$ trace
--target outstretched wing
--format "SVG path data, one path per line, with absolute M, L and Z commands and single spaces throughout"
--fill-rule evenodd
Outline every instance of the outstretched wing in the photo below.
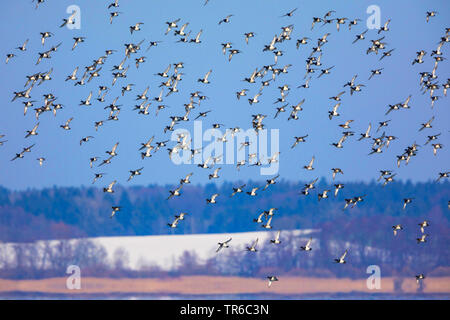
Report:
M 209 70 L 206 74 L 204 79 L 207 80 L 208 80 L 209 75 L 211 74 L 212 70 Z
M 366 131 L 366 135 L 369 135 L 371 128 L 371 123 L 369 123 L 368 129 Z
M 115 180 L 109 184 L 108 188 L 112 188 L 116 183 L 118 181 Z
M 118 141 L 113 147 L 112 150 L 112 152 L 116 152 L 114 151 L 116 150 L 119 143 Z
M 199 41 L 201 35 L 203 31 L 202 29 L 201 29 L 196 36 L 195 40 L 198 41 Z
M 279 240 L 280 238 L 281 231 L 278 231 L 275 238 L 277 239 L 275 240 Z

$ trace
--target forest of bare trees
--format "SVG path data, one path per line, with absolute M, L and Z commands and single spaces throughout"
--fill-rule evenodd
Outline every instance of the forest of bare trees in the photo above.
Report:
M 33 243 L 11 243 L 7 245 L 0 245 L 0 278 L 29 279 L 66 276 L 66 270 L 69 265 L 76 265 L 80 267 L 84 276 L 121 278 L 150 277 L 173 277 L 183 275 L 219 275 L 223 276 L 264 277 L 268 274 L 291 275 L 317 277 L 348 277 L 356 279 L 367 277 L 366 268 L 373 264 L 380 267 L 384 276 L 413 276 L 420 270 L 431 276 L 450 276 L 449 262 L 450 250 L 448 245 L 450 237 L 447 229 L 444 234 L 436 233 L 426 244 L 417 244 L 414 238 L 406 235 L 394 237 L 390 230 L 387 230 L 383 241 L 377 241 L 372 237 L 363 237 L 366 228 L 371 228 L 372 221 L 365 225 L 361 224 L 360 237 L 353 235 L 344 240 L 337 237 L 338 233 L 333 230 L 333 225 L 324 225 L 322 230 L 313 235 L 313 250 L 308 252 L 300 250 L 300 246 L 305 244 L 308 238 L 292 235 L 284 236 L 280 245 L 270 243 L 262 244 L 256 253 L 244 251 L 240 248 L 230 248 L 204 261 L 200 260 L 194 251 L 185 251 L 178 259 L 177 267 L 168 271 L 155 264 L 138 270 L 129 269 L 127 248 L 120 248 L 115 251 L 112 257 L 108 259 L 105 249 L 93 241 L 84 239 L 76 240 L 41 241 Z M 342 253 L 343 248 L 349 248 L 348 263 L 343 266 L 335 264 L 332 260 Z M 348 234 L 353 227 L 349 224 L 343 231 Z
M 79 265 L 84 275 L 118 277 L 153 277 L 195 274 L 253 276 L 257 277 L 269 273 L 307 275 L 325 277 L 365 277 L 367 265 L 379 265 L 385 275 L 414 275 L 417 271 L 440 275 L 450 275 L 450 212 L 447 205 L 450 198 L 450 183 L 424 183 L 396 182 L 383 188 L 376 183 L 347 183 L 339 196 L 323 200 L 317 207 L 317 190 L 307 197 L 299 195 L 302 183 L 290 183 L 281 181 L 254 199 L 243 194 L 231 198 L 227 195 L 235 184 L 187 186 L 183 189 L 182 199 L 166 200 L 169 187 L 158 186 L 117 188 L 115 197 L 120 200 L 116 202 L 96 188 L 56 188 L 13 192 L 0 187 L 0 278 L 35 278 L 64 276 L 68 265 Z M 201 261 L 191 252 L 186 252 L 180 259 L 178 268 L 166 272 L 156 265 L 139 270 L 129 270 L 126 248 L 117 251 L 112 258 L 107 258 L 106 250 L 87 238 L 106 236 L 212 233 L 261 231 L 261 227 L 252 220 L 263 211 L 272 207 L 279 208 L 273 220 L 274 230 L 305 229 L 321 229 L 314 239 L 312 252 L 303 252 L 298 249 L 306 239 L 300 238 L 284 239 L 280 245 L 262 244 L 256 253 L 231 248 L 205 261 Z M 182 211 L 189 213 L 183 224 L 171 232 L 167 225 L 172 216 Z M 425 219 L 429 222 L 427 242 L 417 244 L 416 239 L 421 233 L 418 224 Z M 367 195 L 355 208 L 343 209 L 346 196 Z M 336 266 L 332 261 L 348 248 L 348 264 Z M 206 197 L 215 192 L 223 195 L 212 208 L 205 203 Z M 111 205 L 119 205 L 123 208 L 114 218 L 110 219 Z M 401 224 L 403 228 L 396 237 L 392 234 L 392 225 Z M 402 210 L 405 197 L 414 198 L 407 208 Z M 325 189 L 326 182 L 319 180 L 315 190 Z M 246 182 L 251 186 L 258 183 Z

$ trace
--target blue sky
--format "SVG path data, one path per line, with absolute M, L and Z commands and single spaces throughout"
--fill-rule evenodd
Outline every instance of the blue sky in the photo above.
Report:
M 378 177 L 379 169 L 393 169 L 398 179 L 424 181 L 437 178 L 438 172 L 448 171 L 448 121 L 450 113 L 448 99 L 443 97 L 436 102 L 434 109 L 430 108 L 429 93 L 421 95 L 418 72 L 432 70 L 434 61 L 429 55 L 444 34 L 450 5 L 447 1 L 301 1 L 224 1 L 212 0 L 204 7 L 203 0 L 189 1 L 119 1 L 122 14 L 109 25 L 108 1 L 64 1 L 48 0 L 35 11 L 32 1 L 10 1 L 4 4 L 0 13 L 0 25 L 2 29 L 2 55 L 12 52 L 18 55 L 7 64 L 0 64 L 3 80 L 0 89 L 2 104 L 0 131 L 8 141 L 0 148 L 0 185 L 13 189 L 90 185 L 95 172 L 107 172 L 99 187 L 115 179 L 126 185 L 160 183 L 176 184 L 185 173 L 194 172 L 192 183 L 207 183 L 210 171 L 198 168 L 194 165 L 173 165 L 164 149 L 151 158 L 140 160 L 139 145 L 155 134 L 155 141 L 170 139 L 170 133 L 164 134 L 162 129 L 170 123 L 169 115 L 184 115 L 184 104 L 189 102 L 189 93 L 200 89 L 209 98 L 194 110 L 188 123 L 183 122 L 175 127 L 191 130 L 193 120 L 199 111 L 213 110 L 203 121 L 203 127 L 208 128 L 214 123 L 222 123 L 227 127 L 251 128 L 251 114 L 261 113 L 269 116 L 263 121 L 267 129 L 280 129 L 280 174 L 282 178 L 294 181 L 310 180 L 321 176 L 331 179 L 331 168 L 339 167 L 345 172 L 340 181 L 368 181 Z M 279 58 L 277 68 L 292 63 L 289 73 L 278 76 L 276 82 L 265 88 L 258 104 L 250 106 L 246 99 L 236 100 L 235 92 L 244 88 L 249 88 L 248 99 L 258 92 L 261 83 L 251 84 L 241 81 L 255 69 L 274 62 L 273 55 L 261 49 L 288 24 L 294 24 L 292 40 L 278 44 L 284 55 Z M 27 75 L 47 71 L 53 67 L 52 79 L 33 89 L 31 94 L 36 106 L 42 106 L 42 94 L 52 92 L 65 107 L 54 117 L 52 113 L 44 113 L 40 118 L 39 136 L 24 139 L 25 133 L 37 123 L 32 109 L 23 117 L 23 104 L 19 101 L 11 102 L 13 91 L 23 90 Z M 150 107 L 151 115 L 143 116 L 132 110 L 136 95 L 150 85 L 149 97 L 158 96 L 161 79 L 153 74 L 163 71 L 167 65 L 179 61 L 185 62 L 183 79 L 179 84 L 180 92 L 165 99 L 164 103 L 170 106 L 155 117 L 155 103 Z M 355 35 L 366 29 L 367 7 L 374 4 L 380 7 L 382 24 L 388 19 L 392 19 L 385 39 L 388 49 L 396 48 L 391 56 L 379 61 L 380 55 L 366 54 L 370 39 L 379 38 L 375 30 L 368 30 L 365 40 L 352 45 Z M 109 70 L 124 58 L 124 43 L 136 43 L 144 39 L 143 50 L 131 58 L 128 78 L 120 80 L 106 96 L 104 105 L 94 99 L 92 108 L 79 106 L 92 90 L 96 98 L 99 84 L 111 87 L 112 76 Z M 328 32 L 330 41 L 323 47 L 322 67 L 335 66 L 330 74 L 317 79 L 318 73 L 313 74 L 309 89 L 296 88 L 304 82 L 305 61 L 317 39 Z M 370 141 L 356 141 L 360 133 L 365 131 L 370 121 L 375 128 L 378 121 L 391 120 L 385 133 L 398 137 L 383 154 L 370 156 Z M 78 65 L 82 69 L 104 53 L 105 48 L 119 50 L 107 59 L 100 76 L 82 88 L 64 80 Z M 427 135 L 439 133 L 444 148 L 434 157 L 431 145 L 423 146 L 408 166 L 396 167 L 396 156 L 414 142 L 423 145 Z M 272 104 L 280 94 L 277 87 L 285 84 L 292 87 L 286 101 L 293 106 L 304 98 L 305 102 L 298 121 L 287 121 L 288 111 L 273 120 L 277 104 Z M 172 32 L 165 36 L 165 22 L 181 18 L 179 25 L 188 22 L 192 37 L 202 28 L 201 44 L 176 43 Z M 329 98 L 343 90 L 342 86 L 356 74 L 365 88 L 351 97 L 346 89 L 339 112 L 341 116 L 329 121 L 327 114 L 334 104 Z M 349 32 L 347 24 L 337 33 L 335 23 L 323 27 L 319 24 L 311 31 L 312 16 L 323 16 L 328 10 L 336 10 L 332 17 L 359 18 L 363 21 Z M 233 165 L 223 164 L 220 180 L 264 180 L 257 167 L 245 167 L 238 172 Z M 118 96 L 122 109 L 118 121 L 107 123 L 96 133 L 93 122 L 106 119 L 107 113 L 103 108 Z M 74 3 L 81 8 L 81 30 L 59 28 L 63 18 L 67 18 L 66 8 Z M 109 166 L 91 169 L 88 158 L 96 156 L 106 157 L 106 152 L 118 141 L 118 155 Z M 349 119 L 355 120 L 350 126 L 355 135 L 346 141 L 343 149 L 336 149 L 329 144 L 340 139 L 342 130 L 337 126 Z M 412 94 L 410 110 L 399 110 L 385 116 L 388 104 L 401 102 Z M 61 47 L 51 58 L 35 66 L 37 54 L 61 42 Z M 230 63 L 222 53 L 220 43 L 229 42 L 243 53 L 234 56 Z M 440 84 L 449 77 L 449 61 L 439 62 L 437 73 Z M 22 159 L 10 162 L 15 153 L 34 143 L 36 147 Z M 412 61 L 420 49 L 427 51 L 424 64 L 411 66 Z M 293 136 L 309 134 L 307 142 L 292 150 Z M 306 47 L 296 50 L 294 41 L 305 36 L 314 39 Z M 143 175 L 128 182 L 129 170 L 144 166 Z M 38 32 L 50 31 L 56 34 L 47 40 L 43 50 Z M 87 40 L 72 51 L 72 37 L 85 36 Z M 434 116 L 433 128 L 419 132 L 420 125 Z M 209 86 L 196 82 L 213 68 Z M 384 68 L 383 74 L 368 81 L 370 69 Z M 129 83 L 135 84 L 134 90 L 121 97 L 120 88 Z M 73 116 L 72 131 L 67 132 L 58 127 Z M 315 155 L 315 168 L 312 172 L 301 169 Z M 143 21 L 142 31 L 130 34 L 129 26 Z M 133 59 L 142 55 L 148 58 L 137 70 Z M 439 14 L 426 24 L 426 11 L 437 10 Z M 26 38 L 30 39 L 25 53 L 15 50 Z M 94 139 L 80 147 L 79 139 L 90 134 Z M 247 46 L 243 34 L 251 31 L 256 33 Z M 218 25 L 218 21 L 232 13 L 231 23 Z M 297 6 L 294 17 L 279 17 Z M 146 52 L 148 41 L 163 41 Z M 46 157 L 46 162 L 41 169 L 36 158 Z M 448 43 L 442 49 L 447 58 Z

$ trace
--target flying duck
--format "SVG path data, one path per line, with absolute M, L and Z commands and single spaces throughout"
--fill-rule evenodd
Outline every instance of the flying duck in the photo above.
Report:
M 108 187 L 104 188 L 103 187 L 103 192 L 108 193 L 114 193 L 114 190 L 112 189 L 114 185 L 115 185 L 117 181 L 115 180 L 109 184 Z
M 178 215 L 175 215 L 175 218 L 178 218 L 180 220 L 184 220 L 185 216 L 189 214 L 187 213 L 182 212 Z
M 237 193 L 241 193 L 243 192 L 243 188 L 245 188 L 246 184 L 243 185 L 236 188 L 233 187 L 233 192 L 230 197 L 232 197 Z
M 403 201 L 403 210 L 405 210 L 407 205 L 412 202 L 412 200 L 415 198 L 404 198 Z
M 378 68 L 380 69 L 371 70 L 371 74 L 368 80 L 369 80 L 375 75 L 380 75 L 382 70 L 385 68 Z
M 432 123 L 435 117 L 433 115 L 432 118 L 425 123 L 420 124 L 423 126 L 418 130 L 421 131 L 426 128 L 432 128 L 431 122 Z
M 115 7 L 115 8 L 119 7 L 119 0 L 114 0 L 114 2 L 113 2 L 108 5 L 108 9 L 112 8 L 110 7 Z
M 218 24 L 219 25 L 223 23 L 228 23 L 230 22 L 230 18 L 234 15 L 232 14 L 229 15 L 219 21 Z
M 255 36 L 255 33 L 253 32 L 247 32 L 249 33 L 244 33 L 246 43 L 248 46 L 249 38 L 251 38 Z
M 256 192 L 259 188 L 260 187 L 255 187 L 251 189 L 251 191 L 246 192 L 247 194 L 251 196 L 255 196 L 257 195 Z
M 433 148 L 433 153 L 436 157 L 437 151 L 437 150 L 442 148 L 443 146 L 443 144 L 439 143 L 435 144 L 432 144 Z
M 272 229 L 271 223 L 273 216 L 270 216 L 266 223 L 266 224 L 261 225 L 262 228 L 268 229 Z
M 396 236 L 398 231 L 400 230 L 404 230 L 403 229 L 402 225 L 398 224 L 393 226 L 392 227 L 394 235 L 395 236 Z
M 419 284 L 420 281 L 424 279 L 425 279 L 425 275 L 424 274 L 420 274 L 415 276 L 417 284 Z
M 166 199 L 168 200 L 175 196 L 179 196 L 181 195 L 180 191 L 183 185 L 182 183 L 179 187 L 172 191 L 173 190 L 169 190 L 170 194 L 168 198 Z
M 333 171 L 332 175 L 332 179 L 334 180 L 337 173 L 339 173 L 343 174 L 343 171 L 339 168 L 332 168 L 331 170 Z
M 431 17 L 435 17 L 437 13 L 436 11 L 432 11 L 428 12 L 427 10 L 426 15 L 426 20 L 427 24 L 429 22 L 429 18 Z
M 312 239 L 311 237 L 307 242 L 305 246 L 301 246 L 300 249 L 306 251 L 311 251 L 312 249 L 311 247 Z
M 379 29 L 377 33 L 379 34 L 383 31 L 387 32 L 388 30 L 389 32 L 388 24 L 390 23 L 391 19 L 388 19 L 386 23 L 385 21 L 385 24 Z
M 258 250 L 256 248 L 258 242 L 258 238 L 257 237 L 253 244 L 249 247 L 246 247 L 246 250 L 250 252 L 257 252 Z
M 334 259 L 335 262 L 340 264 L 344 264 L 346 263 L 345 258 L 346 254 L 347 256 L 348 250 L 345 250 L 345 251 L 342 256 L 338 259 Z
M 41 166 L 42 168 L 43 163 L 46 159 L 42 157 L 35 159 L 39 161 L 40 168 Z
M 266 184 L 264 188 L 262 189 L 265 190 L 269 187 L 268 186 L 276 183 L 276 179 L 280 176 L 278 175 L 273 178 L 268 180 L 266 180 Z
M 28 137 L 33 135 L 34 136 L 38 135 L 37 130 L 37 129 L 39 125 L 39 121 L 33 128 L 33 129 L 28 131 L 28 130 L 26 131 L 27 133 L 25 137 L 25 138 L 29 138 Z
M 268 282 L 268 287 L 271 287 L 272 283 L 272 282 L 279 281 L 277 277 L 275 276 L 267 276 Z
M 85 136 L 87 137 L 83 137 L 80 141 L 80 146 L 81 146 L 83 142 L 88 142 L 89 140 L 95 138 L 92 136 Z
M 141 175 L 141 171 L 143 170 L 143 167 L 140 168 L 135 170 L 130 170 L 129 173 L 130 171 L 130 176 L 127 181 L 130 181 L 133 177 L 137 175 Z
M 340 102 L 334 105 L 332 110 L 330 111 L 328 111 L 329 117 L 329 118 L 331 121 L 334 116 L 340 116 L 340 115 L 337 111 L 339 107 L 341 104 Z
M 206 199 L 207 204 L 208 203 L 209 205 L 209 203 L 213 204 L 217 202 L 216 201 L 215 199 L 220 195 L 217 193 L 214 194 L 210 197 L 212 198 Z
M 112 206 L 112 212 L 110 216 L 111 220 L 115 215 L 116 213 L 120 211 L 121 207 L 119 206 Z
M 145 23 L 139 22 L 134 25 L 129 27 L 130 31 L 130 32 L 132 35 L 134 31 L 140 31 L 141 29 L 140 30 L 140 25 L 142 25 Z
M 172 223 L 168 223 L 168 226 L 171 228 L 176 228 L 179 221 L 180 220 L 179 217 L 175 217 L 174 221 Z
M 278 231 L 276 234 L 275 239 L 271 239 L 270 242 L 277 245 L 281 243 L 280 238 L 281 231 Z
M 69 125 L 70 123 L 73 119 L 73 117 L 72 117 L 66 121 L 64 125 L 61 125 L 59 126 L 65 130 L 69 130 L 71 129 Z
M 426 237 L 429 235 L 427 234 L 423 234 L 420 236 L 421 237 L 416 239 L 418 244 L 421 243 L 425 243 L 426 241 Z
M 98 179 L 102 178 L 105 173 L 95 173 L 94 176 L 95 174 L 92 184 L 94 184 Z
M 92 97 L 92 90 L 86 100 L 81 100 L 79 105 L 82 106 L 82 105 L 89 106 L 91 105 L 91 102 L 90 101 Z
M 229 248 L 229 242 L 233 239 L 230 237 L 229 239 L 223 242 L 218 242 L 218 246 L 219 245 L 216 251 L 216 253 L 220 251 L 223 248 Z
M 42 32 L 40 33 L 41 35 L 41 44 L 44 45 L 45 43 L 45 39 L 52 36 L 53 34 L 50 32 Z
M 318 200 L 320 201 L 322 199 L 328 198 L 328 192 L 332 191 L 330 190 L 325 190 L 321 193 L 318 193 Z
M 303 166 L 304 169 L 309 170 L 314 170 L 313 165 L 313 164 L 315 160 L 315 156 L 313 156 L 308 165 Z
M 339 191 L 339 190 L 344 188 L 344 185 L 342 184 L 336 184 L 334 185 L 335 187 L 334 196 L 336 197 Z
M 195 38 L 194 39 L 190 39 L 190 42 L 196 43 L 198 43 L 196 44 L 201 43 L 200 37 L 203 31 L 202 28 L 197 34 Z
M 197 81 L 205 84 L 209 84 L 210 83 L 208 79 L 208 78 L 210 75 L 212 71 L 212 69 L 208 71 L 203 78 L 197 80 Z
M 116 153 L 116 150 L 118 146 L 119 142 L 118 142 L 112 147 L 111 151 L 106 151 L 105 153 L 109 154 L 112 158 L 113 157 L 118 155 L 118 153 Z
M 428 221 L 426 220 L 424 220 L 424 221 L 418 224 L 420 226 L 422 234 L 423 232 L 424 234 L 425 229 L 424 228 L 430 225 Z
M 110 24 L 112 24 L 114 18 L 120 16 L 118 15 L 122 13 L 123 12 L 113 11 L 115 12 L 110 12 Z
M 221 168 L 221 167 L 217 168 L 216 168 L 213 173 L 214 174 L 209 174 L 209 180 L 216 178 L 220 178 L 219 177 L 218 173 Z
M 170 21 L 166 22 L 167 26 L 168 26 L 166 31 L 165 32 L 166 35 L 170 32 L 172 28 L 176 28 L 178 27 L 177 24 L 180 20 L 180 18 L 177 19 L 173 21 Z
M 84 40 L 87 38 L 83 37 L 74 37 L 73 40 L 74 38 L 74 43 L 72 47 L 72 51 L 76 48 L 78 44 L 84 42 Z

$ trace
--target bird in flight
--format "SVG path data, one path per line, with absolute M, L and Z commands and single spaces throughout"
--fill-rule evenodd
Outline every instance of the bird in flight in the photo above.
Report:
M 256 238 L 256 239 L 251 246 L 247 247 L 246 248 L 247 251 L 252 252 L 257 252 L 258 250 L 257 251 L 256 247 L 258 243 L 258 238 Z
M 267 276 L 268 282 L 268 287 L 271 287 L 272 283 L 278 281 L 279 281 L 277 277 L 275 276 Z
M 344 250 L 346 251 L 339 257 L 341 258 L 335 259 L 334 260 L 335 262 L 340 264 L 344 264 L 346 263 L 345 258 L 348 252 L 348 250 Z
M 307 242 L 305 246 L 301 246 L 301 248 L 300 246 L 301 250 L 306 251 L 311 251 L 312 249 L 311 247 L 312 239 L 311 237 Z
M 297 9 L 297 8 L 294 9 L 281 16 L 282 17 L 292 17 L 294 13 Z
M 224 18 L 220 20 L 218 24 L 221 25 L 223 23 L 228 23 L 230 22 L 230 18 L 234 15 L 233 14 L 229 14 L 231 15 L 228 15 Z
M 218 248 L 216 249 L 216 253 L 220 251 L 221 249 L 225 248 L 229 248 L 229 244 L 232 239 L 231 236 L 229 239 L 223 242 L 218 242 Z

